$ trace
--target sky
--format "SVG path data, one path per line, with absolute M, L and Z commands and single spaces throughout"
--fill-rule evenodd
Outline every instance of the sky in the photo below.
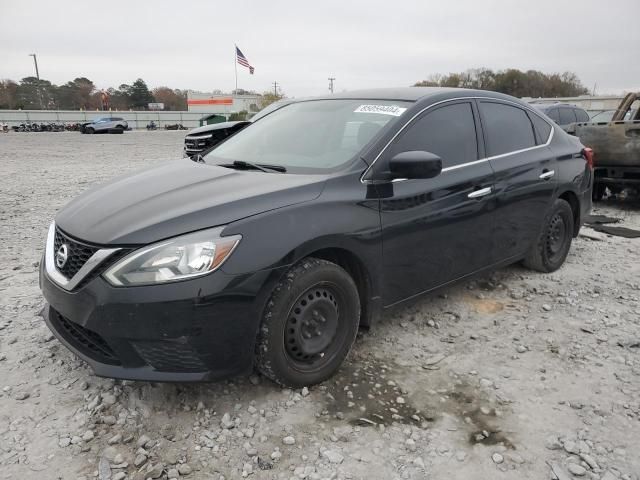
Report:
M 640 89 L 640 31 L 636 23 L 640 17 L 640 0 L 510 0 L 386 0 L 350 1 L 232 0 L 227 2 L 190 0 L 69 1 L 0 0 L 0 79 L 18 79 L 35 74 L 31 53 L 36 53 L 41 77 L 59 85 L 82 75 L 92 80 L 98 88 L 116 87 L 142 77 L 151 88 L 160 86 L 205 91 L 234 89 L 235 81 L 235 42 L 255 68 L 254 76 L 238 64 L 238 87 L 261 92 L 273 89 L 274 80 L 286 95 L 294 97 L 326 94 L 329 77 L 335 77 L 336 92 L 363 88 L 409 86 L 434 74 L 464 71 L 469 68 L 538 70 L 548 73 L 571 71 L 577 74 L 585 86 L 599 94 L 613 94 Z

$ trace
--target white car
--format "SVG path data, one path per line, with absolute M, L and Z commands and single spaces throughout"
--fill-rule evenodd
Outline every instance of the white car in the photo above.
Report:
M 96 119 L 91 122 L 83 124 L 80 132 L 89 134 L 98 133 L 123 133 L 128 127 L 128 123 L 123 118 L 115 117 L 105 117 Z

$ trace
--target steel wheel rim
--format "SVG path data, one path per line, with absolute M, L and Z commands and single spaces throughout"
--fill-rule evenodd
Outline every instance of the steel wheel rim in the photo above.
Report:
M 556 213 L 552 218 L 550 222 L 546 237 L 546 248 L 549 255 L 552 258 L 556 256 L 562 252 L 566 243 L 566 235 L 567 227 L 565 221 L 560 213 Z
M 298 297 L 290 310 L 286 321 L 284 339 L 285 353 L 298 369 L 305 370 L 314 369 L 328 361 L 335 355 L 339 348 L 336 341 L 340 325 L 340 305 L 342 298 L 337 288 L 330 284 L 323 283 L 311 287 Z

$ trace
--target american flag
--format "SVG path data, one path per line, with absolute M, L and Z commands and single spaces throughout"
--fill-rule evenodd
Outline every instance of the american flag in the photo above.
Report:
M 236 53 L 237 63 L 249 69 L 250 74 L 254 74 L 254 67 L 250 65 L 247 59 L 237 46 L 236 47 Z

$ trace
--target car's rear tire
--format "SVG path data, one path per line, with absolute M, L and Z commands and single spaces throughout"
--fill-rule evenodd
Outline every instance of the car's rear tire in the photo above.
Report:
M 84 130 L 84 133 L 90 134 L 94 134 L 95 132 L 95 130 L 93 128 L 89 127 Z
M 595 183 L 593 186 L 592 193 L 592 200 L 595 201 L 601 201 L 605 195 L 606 187 L 604 184 L 599 183 Z
M 571 246 L 574 229 L 574 219 L 573 212 L 569 203 L 562 199 L 556 199 L 545 218 L 542 230 L 538 238 L 525 258 L 523 262 L 525 266 L 538 271 L 547 273 L 552 272 L 561 267 L 567 256 Z
M 256 347 L 256 366 L 260 372 L 278 384 L 294 388 L 320 383 L 333 375 L 347 356 L 356 338 L 360 315 L 360 301 L 356 284 L 348 273 L 338 265 L 325 260 L 310 257 L 303 260 L 290 269 L 274 289 L 264 311 Z

